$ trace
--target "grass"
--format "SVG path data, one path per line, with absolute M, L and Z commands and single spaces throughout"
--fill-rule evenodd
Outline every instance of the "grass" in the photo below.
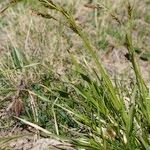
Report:
M 92 16 L 90 27 L 85 27 L 90 24 L 81 25 L 77 24 L 72 14 L 76 9 L 74 5 L 81 6 L 78 2 L 68 2 L 67 7 L 65 2 L 61 4 L 47 0 L 40 0 L 35 6 L 34 1 L 24 2 L 25 7 L 20 3 L 14 6 L 17 10 L 8 7 L 20 1 L 13 1 L 6 6 L 2 11 L 2 15 L 6 14 L 2 21 L 2 31 L 7 33 L 7 44 L 4 44 L 5 52 L 2 51 L 2 55 L 0 67 L 0 79 L 2 100 L 0 108 L 7 107 L 7 102 L 3 103 L 10 98 L 14 100 L 10 108 L 14 113 L 16 119 L 23 123 L 32 127 L 39 131 L 43 135 L 63 139 L 67 137 L 76 149 L 90 149 L 94 150 L 109 149 L 125 149 L 129 150 L 138 149 L 144 149 L 148 150 L 150 143 L 149 139 L 150 117 L 150 110 L 149 91 L 141 73 L 136 56 L 135 47 L 144 47 L 145 51 L 150 47 L 145 44 L 143 46 L 142 38 L 147 38 L 145 34 L 149 29 L 143 29 L 140 35 L 141 43 L 133 36 L 136 27 L 136 23 L 138 16 L 138 10 L 136 3 L 126 2 L 124 7 L 123 1 L 118 1 L 111 7 L 111 3 L 104 3 L 97 1 L 99 8 L 93 10 L 88 14 Z M 96 50 L 97 46 L 107 51 L 109 47 L 109 36 L 113 39 L 116 47 L 120 45 L 125 47 L 130 57 L 129 61 L 134 73 L 134 79 L 129 81 L 129 85 L 123 86 L 124 82 L 117 79 L 113 80 L 107 72 L 99 56 L 99 51 Z M 29 8 L 31 11 L 34 16 L 28 13 Z M 91 31 L 95 31 L 93 38 Z M 143 25 L 149 26 L 146 21 Z M 81 14 L 77 17 L 83 17 Z M 25 14 L 29 15 L 26 18 Z M 89 28 L 91 28 L 88 35 Z M 75 38 L 78 40 L 71 40 Z M 145 10 L 143 13 L 147 13 Z

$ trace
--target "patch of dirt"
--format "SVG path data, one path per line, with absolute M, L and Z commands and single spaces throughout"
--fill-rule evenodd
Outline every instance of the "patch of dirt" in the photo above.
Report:
M 47 149 L 54 150 L 76 150 L 72 147 L 73 146 L 65 141 L 60 141 L 55 139 L 47 138 L 43 138 L 39 136 L 36 134 L 32 134 L 27 131 L 20 131 L 20 128 L 16 128 L 14 134 L 13 132 L 11 136 L 7 136 L 6 135 L 7 132 L 10 135 L 10 133 L 5 131 L 5 133 L 0 132 L 1 137 L 3 137 L 3 139 L 3 141 L 0 141 L 1 149 L 4 150 L 49 150 Z M 18 134 L 16 133 L 17 131 L 18 133 Z M 4 140 L 6 138 L 8 139 Z M 2 136 L 3 135 L 4 135 L 6 136 Z M 14 135 L 16 136 L 13 136 Z
M 119 76 L 123 76 L 123 79 L 130 79 L 135 78 L 132 67 L 131 63 L 125 56 L 125 55 L 127 52 L 127 50 L 123 47 L 121 47 L 117 49 L 113 49 L 111 52 L 107 53 L 101 55 L 101 58 L 103 63 L 106 68 L 106 69 L 111 76 L 112 78 L 116 76 L 119 77 Z M 150 65 L 149 61 L 146 61 L 140 60 L 138 54 L 136 58 L 137 59 L 140 67 L 141 73 L 144 79 L 147 84 L 148 87 L 150 87 Z

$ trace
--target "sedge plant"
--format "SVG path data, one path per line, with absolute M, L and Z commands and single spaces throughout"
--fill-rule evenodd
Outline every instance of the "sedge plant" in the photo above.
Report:
M 128 2 L 127 5 L 127 12 L 128 16 L 125 24 L 123 23 L 112 13 L 113 18 L 123 27 L 125 35 L 125 44 L 130 56 L 130 61 L 135 75 L 135 79 L 129 93 L 127 88 L 124 88 L 124 93 L 121 92 L 118 86 L 114 84 L 103 66 L 101 61 L 92 45 L 87 33 L 76 23 L 72 15 L 65 8 L 50 0 L 39 0 L 40 5 L 44 8 L 44 12 L 37 9 L 33 9 L 32 12 L 38 16 L 48 19 L 52 19 L 60 22 L 66 27 L 70 29 L 79 36 L 84 46 L 85 50 L 91 58 L 95 65 L 95 67 L 89 69 L 86 64 L 79 63 L 73 53 L 69 52 L 72 62 L 76 69 L 75 70 L 76 77 L 80 79 L 80 83 L 75 83 L 67 77 L 58 87 L 52 88 L 48 85 L 38 84 L 39 89 L 38 92 L 30 89 L 26 89 L 30 96 L 36 97 L 41 101 L 51 107 L 54 118 L 54 126 L 57 136 L 61 136 L 62 130 L 71 137 L 71 142 L 77 149 L 81 148 L 94 150 L 109 149 L 125 149 L 129 150 L 138 149 L 144 149 L 148 150 L 150 146 L 149 136 L 150 120 L 150 103 L 149 92 L 141 74 L 139 66 L 135 57 L 132 35 L 133 21 L 134 19 L 132 14 L 135 8 Z M 60 20 L 56 17 L 51 15 L 48 11 L 55 11 L 63 16 L 63 20 Z M 13 0 L 0 12 L 3 13 L 10 5 L 14 5 L 21 0 Z M 32 112 L 37 124 L 39 119 L 35 119 L 40 116 L 35 108 Z M 51 96 L 55 98 L 54 102 L 50 101 L 49 94 L 43 94 L 43 91 L 47 91 Z M 129 102 L 125 103 L 124 94 L 128 94 Z M 28 125 L 33 124 L 18 117 L 17 118 L 24 123 L 28 122 Z M 42 127 L 42 131 L 47 132 Z M 17 59 L 16 63 L 18 64 L 19 60 Z M 15 56 L 16 58 L 16 51 Z

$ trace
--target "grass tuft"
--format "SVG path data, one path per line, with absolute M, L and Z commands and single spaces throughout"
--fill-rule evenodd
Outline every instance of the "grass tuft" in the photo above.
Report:
M 72 14 L 65 6 L 51 0 L 39 0 L 38 2 L 42 9 L 40 9 L 33 4 L 30 6 L 32 14 L 35 14 L 39 18 L 41 17 L 47 21 L 48 19 L 55 21 L 55 26 L 58 26 L 59 31 L 55 30 L 58 35 L 56 37 L 57 45 L 55 50 L 60 48 L 64 40 L 70 46 L 65 49 L 65 54 L 68 58 L 65 63 L 66 69 L 68 65 L 72 66 L 65 72 L 65 76 L 60 73 L 56 73 L 53 66 L 50 61 L 45 59 L 42 61 L 35 58 L 29 58 L 26 52 L 21 51 L 20 49 L 14 48 L 5 55 L 5 58 L 1 64 L 0 74 L 2 89 L 2 96 L 11 94 L 15 94 L 15 98 L 22 99 L 24 109 L 21 116 L 15 118 L 25 124 L 34 128 L 40 132 L 42 132 L 50 137 L 62 139 L 68 137 L 73 145 L 78 149 L 82 148 L 91 150 L 112 149 L 125 149 L 129 150 L 138 149 L 144 149 L 148 150 L 150 146 L 149 132 L 150 126 L 150 100 L 148 88 L 144 80 L 136 56 L 135 43 L 133 36 L 135 18 L 134 16 L 136 5 L 127 1 L 123 13 L 126 15 L 121 19 L 118 14 L 118 10 L 113 8 L 109 10 L 107 4 L 98 4 L 97 6 L 103 6 L 101 10 L 108 14 L 111 20 L 117 27 L 117 29 L 112 29 L 108 26 L 103 29 L 102 35 L 106 34 L 110 35 L 117 31 L 115 34 L 117 40 L 120 40 L 120 44 L 125 47 L 128 52 L 129 58 L 129 62 L 133 69 L 135 80 L 129 80 L 130 84 L 123 88 L 122 83 L 117 79 L 114 82 L 111 77 L 103 65 L 102 61 L 99 57 L 98 51 L 94 48 L 92 40 L 83 26 L 77 23 Z M 83 52 L 74 52 L 71 51 L 72 45 L 69 33 L 82 41 L 82 46 Z M 103 48 L 107 48 L 109 44 L 106 39 L 98 40 L 100 42 L 93 42 L 99 44 Z M 10 1 L 4 9 L 0 12 L 3 13 L 13 4 L 17 4 L 20 0 L 16 1 Z M 45 41 L 45 46 L 52 41 L 44 39 L 42 37 L 38 40 L 42 45 Z M 85 53 L 86 56 L 83 60 L 77 59 L 78 53 Z M 98 11 L 97 13 L 96 30 L 99 29 L 98 20 Z M 24 82 L 24 86 L 18 85 L 18 78 L 20 83 Z M 97 12 L 100 8 L 92 7 Z M 31 38 L 29 33 L 26 38 Z M 31 26 L 30 27 L 29 32 L 33 30 Z M 6 59 L 11 62 L 7 64 Z M 36 23 L 33 28 L 36 30 Z M 58 56 L 57 51 L 54 56 Z M 57 64 L 61 65 L 61 60 Z M 54 58 L 54 64 L 57 63 Z M 65 31 L 69 32 L 65 35 Z M 91 5 L 89 2 L 87 6 Z M 123 38 L 121 40 L 118 36 Z M 105 20 L 107 18 L 101 18 Z M 90 62 L 87 58 L 90 58 Z M 45 55 L 50 55 L 49 53 Z

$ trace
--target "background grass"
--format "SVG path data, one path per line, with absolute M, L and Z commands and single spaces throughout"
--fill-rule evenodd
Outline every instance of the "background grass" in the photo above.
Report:
M 22 122 L 44 132 L 44 136 L 48 134 L 66 139 L 66 136 L 76 148 L 94 149 L 149 149 L 150 106 L 148 89 L 144 81 L 135 57 L 144 58 L 149 61 L 149 15 L 148 11 L 149 2 L 145 0 L 143 1 L 132 1 L 129 3 L 122 0 L 119 0 L 114 3 L 110 1 L 95 1 L 91 4 L 85 5 L 87 1 L 65 1 L 52 3 L 44 0 L 39 3 L 34 4 L 34 1 L 23 1 L 5 11 L 1 16 L 0 24 L 1 28 L 1 49 L 0 68 L 1 102 L 0 108 L 13 111 L 12 115 L 18 116 L 23 119 L 18 119 Z M 114 49 L 122 49 L 124 54 L 128 54 L 127 64 L 132 75 L 128 75 L 128 80 L 120 75 L 119 77 L 106 65 L 107 55 Z M 1 126 L 7 123 L 5 129 L 8 129 L 15 124 L 8 116 L 1 120 Z M 5 8 L 3 2 L 0 8 Z M 51 17 L 51 14 L 54 18 L 52 19 L 45 19 Z M 99 7 L 93 10 L 93 6 Z M 106 71 L 102 66 L 106 66 Z M 13 101 L 10 106 L 10 100 Z M 105 57 L 101 57 L 102 53 Z M 140 61 L 140 64 L 144 63 Z

